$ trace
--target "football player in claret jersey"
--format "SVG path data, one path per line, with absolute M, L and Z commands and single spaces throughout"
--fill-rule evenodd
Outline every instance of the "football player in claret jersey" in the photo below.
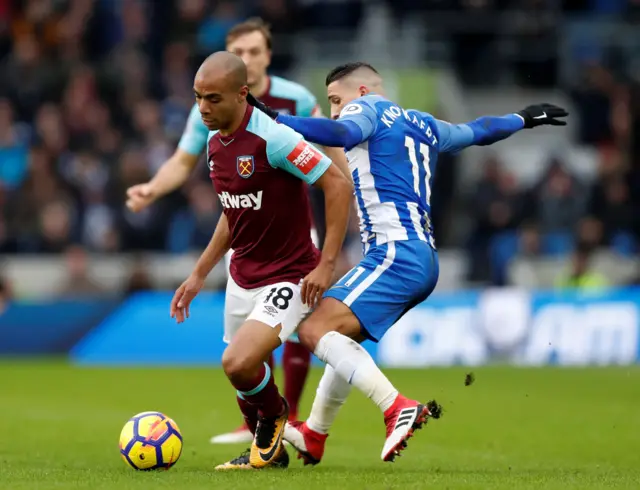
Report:
M 226 36 L 226 49 L 240 57 L 245 62 L 248 72 L 248 82 L 251 92 L 259 96 L 274 109 L 287 114 L 309 117 L 322 117 L 316 98 L 305 88 L 299 84 L 274 76 L 268 76 L 267 71 L 271 58 L 272 37 L 268 26 L 258 19 L 252 19 L 234 26 Z M 209 131 L 202 120 L 197 105 L 193 105 L 186 127 L 174 155 L 161 167 L 156 175 L 150 182 L 131 187 L 128 191 L 128 207 L 134 211 L 140 211 L 161 197 L 175 190 L 186 182 L 196 165 L 205 148 Z M 311 354 L 305 347 L 300 344 L 295 335 L 284 343 L 282 362 L 284 374 L 284 394 L 290 406 L 290 415 L 293 420 L 297 417 L 298 408 L 309 369 Z M 251 441 L 253 435 L 244 424 L 236 430 L 211 437 L 211 443 L 238 443 Z M 345 174 L 349 175 L 346 159 L 342 148 L 325 148 L 324 152 Z M 231 251 L 224 258 L 228 261 Z
M 300 341 L 328 365 L 319 385 L 310 416 L 306 422 L 294 422 L 287 427 L 285 438 L 298 449 L 307 463 L 317 464 L 322 457 L 327 433 L 352 384 L 364 392 L 383 412 L 387 436 L 380 457 L 385 461 L 392 461 L 406 445 L 409 437 L 430 417 L 438 418 L 442 409 L 433 401 L 425 404 L 402 396 L 375 364 L 372 357 L 357 343 L 367 338 L 377 342 L 402 315 L 429 296 L 438 280 L 438 259 L 432 234 L 430 196 L 439 153 L 459 150 L 472 145 L 489 145 L 524 129 L 542 125 L 562 126 L 567 123 L 558 119 L 568 115 L 564 109 L 550 104 L 533 105 L 513 114 L 498 117 L 486 116 L 465 124 L 450 124 L 415 110 L 405 110 L 385 97 L 381 77 L 373 67 L 364 63 L 352 63 L 335 68 L 327 77 L 326 84 L 333 120 L 319 120 L 278 114 L 250 95 L 249 101 L 278 121 L 298 131 L 309 141 L 345 148 L 354 182 L 364 254 L 364 259 L 331 288 L 311 315 L 299 328 Z
M 195 77 L 194 90 L 202 119 L 209 130 L 207 158 L 212 182 L 224 209 L 210 243 L 198 261 L 191 275 L 178 289 L 171 304 L 171 314 L 179 323 L 188 318 L 191 301 L 203 286 L 205 278 L 230 248 L 234 248 L 225 300 L 224 338 L 228 344 L 221 362 L 228 378 L 237 391 L 237 402 L 254 437 L 250 452 L 221 465 L 217 469 L 262 468 L 269 465 L 286 466 L 288 461 L 282 438 L 288 415 L 288 404 L 280 395 L 269 366 L 264 360 L 297 329 L 299 323 L 330 285 L 346 231 L 352 192 L 352 184 L 330 160 L 291 129 L 275 122 L 265 114 L 247 104 L 247 68 L 240 58 L 228 52 L 220 52 L 211 56 L 203 63 Z M 321 255 L 312 243 L 307 183 L 323 190 L 326 206 L 326 237 Z

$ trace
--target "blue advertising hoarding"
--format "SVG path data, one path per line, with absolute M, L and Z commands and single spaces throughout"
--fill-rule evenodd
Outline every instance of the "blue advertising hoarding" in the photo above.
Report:
M 459 365 L 479 365 L 496 362 L 524 365 L 604 365 L 637 363 L 639 358 L 640 294 L 639 289 L 613 290 L 596 293 L 581 293 L 531 292 L 507 289 L 497 289 L 478 292 L 459 292 L 452 294 L 437 294 L 405 315 L 388 333 L 378 345 L 368 342 L 367 348 L 381 365 L 411 367 Z M 219 293 L 203 294 L 196 299 L 191 309 L 191 318 L 179 326 L 169 316 L 170 293 L 143 293 L 130 298 L 83 338 L 71 351 L 72 359 L 81 364 L 219 364 L 224 347 L 222 336 L 224 295 Z
M 0 314 L 0 355 L 25 356 L 60 354 L 65 354 L 88 332 L 98 324 L 120 303 L 116 300 L 108 299 L 101 299 L 63 300 L 58 299 L 47 301 L 33 302 L 29 301 L 15 302 Z
M 415 367 L 435 365 L 479 365 L 496 362 L 524 365 L 606 365 L 635 363 L 639 360 L 640 290 L 611 291 L 594 294 L 566 293 L 532 293 L 516 290 L 501 289 L 462 295 L 438 296 L 415 308 L 396 324 L 379 345 L 377 360 L 381 365 Z

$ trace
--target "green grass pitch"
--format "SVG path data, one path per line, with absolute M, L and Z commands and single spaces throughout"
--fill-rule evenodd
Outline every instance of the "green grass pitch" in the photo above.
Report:
M 213 471 L 214 465 L 236 455 L 244 446 L 211 446 L 208 442 L 210 435 L 236 426 L 239 421 L 231 389 L 219 368 L 107 369 L 72 367 L 62 362 L 40 361 L 1 361 L 0 366 L 0 489 L 31 489 L 218 489 L 419 489 L 640 489 L 640 368 L 566 369 L 523 369 L 492 367 L 475 369 L 476 383 L 465 387 L 465 369 L 388 370 L 391 380 L 407 395 L 424 399 L 434 397 L 445 407 L 445 415 L 416 434 L 403 456 L 392 464 L 380 462 L 379 457 L 385 430 L 378 409 L 358 393 L 353 393 L 339 417 L 327 447 L 326 459 L 317 467 L 305 467 L 294 458 L 289 470 L 251 471 L 220 474 Z M 174 418 L 183 432 L 185 447 L 181 460 L 168 472 L 137 472 L 125 466 L 117 451 L 119 431 L 130 415 L 147 410 L 159 410 Z M 320 371 L 315 370 L 305 397 L 304 410 L 307 414 Z

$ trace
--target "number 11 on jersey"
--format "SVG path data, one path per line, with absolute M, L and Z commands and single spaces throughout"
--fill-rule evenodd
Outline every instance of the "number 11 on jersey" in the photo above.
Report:
M 407 135 L 405 138 L 405 146 L 408 151 L 410 161 L 412 165 L 412 171 L 414 182 L 414 190 L 419 197 L 421 196 L 420 185 L 420 169 L 417 157 L 415 140 L 411 137 Z M 429 151 L 429 146 L 421 142 L 419 146 L 419 151 L 422 158 L 422 162 L 426 175 L 426 199 L 427 205 L 430 205 L 431 190 L 430 187 L 431 172 L 429 164 L 430 160 Z

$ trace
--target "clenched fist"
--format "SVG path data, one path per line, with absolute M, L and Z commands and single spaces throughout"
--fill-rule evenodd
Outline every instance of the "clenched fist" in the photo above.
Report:
M 127 198 L 126 205 L 128 209 L 134 212 L 138 212 L 146 208 L 154 202 L 157 198 L 150 184 L 148 183 L 135 185 L 127 189 Z

